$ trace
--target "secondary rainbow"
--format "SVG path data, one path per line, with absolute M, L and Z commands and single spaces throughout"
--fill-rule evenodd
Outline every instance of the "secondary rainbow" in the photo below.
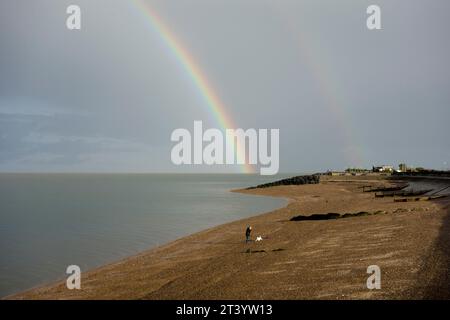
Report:
M 145 21 L 149 23 L 152 30 L 156 32 L 171 51 L 176 59 L 186 72 L 204 100 L 206 105 L 214 118 L 222 129 L 236 129 L 227 112 L 225 107 L 218 97 L 209 83 L 205 75 L 188 51 L 163 22 L 161 18 L 157 14 L 149 5 L 142 0 L 135 0 L 134 2 L 140 13 L 145 17 Z M 237 158 L 246 164 L 240 166 L 242 173 L 254 173 L 253 166 L 245 162 L 245 145 L 237 142 L 236 150 Z
M 299 27 L 299 22 L 298 11 L 290 9 L 285 6 L 282 8 L 278 2 L 275 1 L 261 2 L 268 6 L 270 11 L 274 14 L 280 14 L 280 21 L 284 21 L 286 28 L 293 34 L 294 44 L 298 47 L 299 55 L 303 61 L 304 65 L 308 67 L 319 88 L 322 97 L 331 114 L 334 118 L 342 136 L 343 140 L 343 147 L 349 166 L 361 167 L 368 163 L 364 154 L 364 144 L 359 141 L 360 136 L 353 126 L 352 116 L 345 107 L 344 91 L 338 86 L 341 82 L 336 79 L 331 66 L 326 64 L 327 59 L 324 58 L 325 50 L 318 48 L 316 42 L 310 40 L 310 35 L 313 31 L 307 32 L 305 28 Z

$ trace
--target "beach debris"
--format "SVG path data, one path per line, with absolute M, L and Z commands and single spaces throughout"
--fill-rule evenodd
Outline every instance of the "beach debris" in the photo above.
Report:
M 256 241 L 255 239 L 256 242 L 261 241 L 263 240 L 262 236 L 257 236 Z

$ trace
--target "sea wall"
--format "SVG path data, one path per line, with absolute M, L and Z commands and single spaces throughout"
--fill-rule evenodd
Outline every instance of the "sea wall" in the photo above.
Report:
M 320 179 L 320 174 L 313 174 L 311 175 L 307 175 L 297 176 L 280 180 L 273 182 L 263 184 L 247 188 L 247 190 L 259 188 L 264 188 L 283 185 L 298 185 L 311 184 L 315 184 L 319 183 Z

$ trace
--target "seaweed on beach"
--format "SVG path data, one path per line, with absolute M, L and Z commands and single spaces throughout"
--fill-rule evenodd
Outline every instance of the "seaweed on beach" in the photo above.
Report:
M 310 221 L 325 220 L 329 220 L 345 218 L 364 216 L 375 215 L 379 214 L 386 213 L 386 211 L 378 210 L 380 211 L 370 212 L 362 211 L 354 213 L 342 213 L 344 214 L 336 213 L 316 214 L 308 215 L 310 216 L 299 215 L 294 217 L 289 220 L 292 221 Z
M 250 254 L 251 253 L 266 253 L 266 250 L 262 249 L 263 250 L 257 250 L 247 249 L 244 253 Z
M 308 216 L 304 216 L 302 215 L 296 216 L 290 219 L 290 221 L 299 221 L 318 220 L 328 220 L 341 218 L 341 215 L 338 213 L 329 213 L 325 214 L 313 214 Z

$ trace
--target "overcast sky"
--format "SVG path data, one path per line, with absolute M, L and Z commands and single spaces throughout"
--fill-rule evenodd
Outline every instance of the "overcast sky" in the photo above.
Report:
M 237 126 L 241 128 L 280 128 L 280 172 L 303 172 L 405 162 L 412 165 L 441 169 L 450 167 L 450 38 L 448 34 L 450 5 L 448 0 L 294 1 L 276 0 L 162 0 L 147 2 L 196 61 Z M 233 171 L 237 168 L 177 167 L 170 162 L 170 133 L 177 128 L 192 129 L 194 120 L 203 120 L 205 127 L 219 127 L 198 90 L 177 60 L 132 1 L 112 0 L 34 0 L 1 0 L 0 5 L 0 171 L 106 171 L 183 172 Z M 66 27 L 66 9 L 69 4 L 79 4 L 82 12 L 82 30 L 70 32 Z M 369 31 L 366 26 L 366 7 L 376 3 L 382 8 L 382 30 Z

